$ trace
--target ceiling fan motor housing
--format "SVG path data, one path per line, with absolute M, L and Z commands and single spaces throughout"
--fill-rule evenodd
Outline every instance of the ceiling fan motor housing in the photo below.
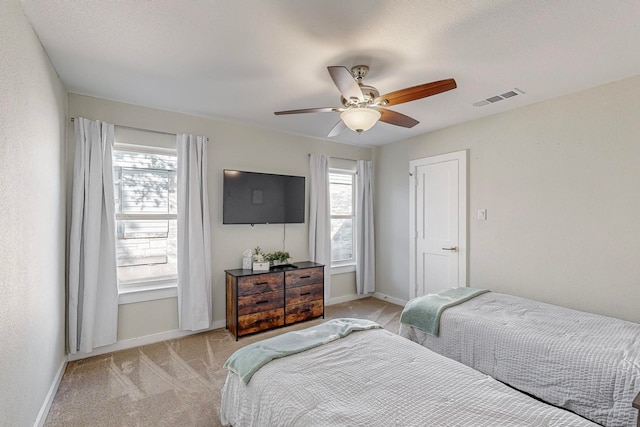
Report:
M 370 106 L 373 102 L 373 100 L 379 96 L 379 91 L 375 87 L 363 84 L 362 81 L 368 73 L 369 69 L 368 65 L 356 65 L 351 68 L 351 74 L 358 84 L 362 92 L 364 100 L 363 102 L 358 99 L 350 99 L 348 100 L 341 96 L 341 102 L 344 107 L 365 107 Z
M 361 81 L 357 81 L 362 92 L 364 98 L 364 102 L 361 102 L 357 99 L 346 100 L 345 98 L 341 96 L 341 102 L 343 106 L 347 107 L 354 106 L 358 106 L 363 107 L 371 105 L 376 98 L 379 97 L 379 91 L 375 87 L 367 85 L 362 84 Z

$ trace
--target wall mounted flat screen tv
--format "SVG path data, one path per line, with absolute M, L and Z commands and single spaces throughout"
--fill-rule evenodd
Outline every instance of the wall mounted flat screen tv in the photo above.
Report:
M 304 223 L 305 219 L 305 177 L 230 170 L 224 169 L 223 190 L 224 194 L 223 203 L 223 224 L 271 224 Z

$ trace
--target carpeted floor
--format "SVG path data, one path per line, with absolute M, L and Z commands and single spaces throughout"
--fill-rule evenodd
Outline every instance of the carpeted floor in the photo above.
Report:
M 333 318 L 344 317 L 364 318 L 376 321 L 389 331 L 398 333 L 399 317 L 403 307 L 372 298 L 367 298 L 325 307 L 325 320 L 319 319 L 242 338 L 237 343 L 232 335 L 223 329 L 85 359 L 69 363 L 67 367 L 44 426 L 219 426 L 220 393 L 226 377 L 226 371 L 222 367 L 226 359 L 237 349 L 252 342 L 292 330 L 305 328 Z

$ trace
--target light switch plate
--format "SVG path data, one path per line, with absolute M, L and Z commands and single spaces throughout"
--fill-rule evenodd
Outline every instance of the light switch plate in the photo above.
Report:
M 478 209 L 478 211 L 477 216 L 478 220 L 486 220 L 487 218 L 487 210 L 485 209 Z

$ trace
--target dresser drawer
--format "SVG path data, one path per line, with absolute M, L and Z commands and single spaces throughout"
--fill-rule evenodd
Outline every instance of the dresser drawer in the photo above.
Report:
M 278 309 L 240 316 L 238 318 L 238 335 L 240 336 L 277 327 L 284 325 L 284 308 L 280 308 Z
M 284 307 L 284 291 L 277 291 L 275 292 L 267 292 L 259 294 L 255 294 L 244 296 L 238 298 L 238 314 L 239 316 L 271 310 Z
M 323 283 L 316 283 L 311 285 L 299 286 L 291 288 L 287 287 L 286 294 L 286 302 L 287 306 L 292 305 L 299 304 L 305 302 L 323 299 L 323 294 L 324 290 Z
M 285 280 L 287 288 L 295 287 L 324 282 L 324 267 L 318 267 L 316 268 L 309 268 L 300 270 L 292 271 L 287 271 L 285 275 Z
M 242 296 L 262 293 L 266 292 L 279 291 L 284 289 L 283 273 L 266 273 L 262 274 L 243 277 L 238 279 L 238 296 L 242 297 Z
M 286 323 L 290 324 L 322 316 L 324 312 L 323 307 L 323 300 L 315 300 L 317 301 L 306 302 L 301 304 L 291 305 L 287 305 L 286 312 Z

